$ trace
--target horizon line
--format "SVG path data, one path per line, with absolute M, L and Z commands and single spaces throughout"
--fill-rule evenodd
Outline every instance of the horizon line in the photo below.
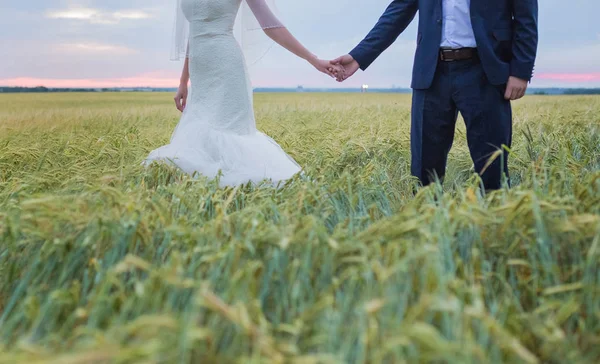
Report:
M 14 88 L 29 89 L 44 88 L 50 90 L 71 90 L 75 89 L 88 90 L 98 90 L 111 89 L 118 90 L 141 89 L 163 89 L 176 90 L 178 86 L 122 86 L 100 87 L 88 87 L 76 86 L 72 87 L 68 86 L 54 87 L 42 85 L 34 86 L 22 86 L 4 85 L 0 84 L 0 89 L 7 88 Z M 301 85 L 297 86 L 254 86 L 253 89 L 275 89 L 296 90 L 300 89 L 309 90 L 337 90 L 352 89 L 361 90 L 360 86 L 335 87 L 319 86 L 306 86 Z M 600 89 L 600 85 L 596 86 L 533 86 L 528 88 L 529 90 L 534 89 Z M 413 90 L 409 87 L 395 87 L 389 86 L 385 87 L 370 87 L 371 90 Z

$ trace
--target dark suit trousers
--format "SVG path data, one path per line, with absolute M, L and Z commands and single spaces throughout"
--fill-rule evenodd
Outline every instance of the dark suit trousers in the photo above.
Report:
M 425 185 L 434 182 L 436 177 L 442 180 L 445 174 L 448 154 L 453 143 L 456 122 L 459 111 L 465 121 L 467 132 L 467 141 L 476 172 L 480 175 L 486 190 L 495 190 L 501 187 L 503 173 L 508 179 L 508 154 L 505 152 L 490 165 L 488 161 L 503 146 L 511 147 L 512 137 L 512 114 L 510 102 L 504 99 L 505 86 L 493 86 L 488 80 L 478 59 L 462 61 L 439 62 L 433 82 L 429 89 L 413 91 L 411 141 L 412 163 L 411 172 Z

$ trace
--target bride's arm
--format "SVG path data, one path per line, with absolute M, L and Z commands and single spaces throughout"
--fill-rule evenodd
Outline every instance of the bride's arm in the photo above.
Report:
M 174 98 L 175 103 L 176 107 L 179 111 L 183 112 L 185 108 L 187 103 L 188 91 L 188 84 L 190 79 L 189 68 L 189 56 L 187 56 L 186 56 L 181 76 L 179 85 L 178 90 Z M 189 55 L 189 44 L 188 46 L 188 55 Z
M 340 66 L 333 66 L 328 62 L 320 59 L 303 46 L 288 30 L 277 18 L 272 12 L 264 0 L 245 0 L 267 35 L 277 43 L 295 55 L 307 61 L 318 70 L 331 76 L 335 77 L 338 72 L 344 71 Z
M 180 81 L 180 85 L 187 85 L 189 81 L 190 77 L 189 70 L 189 44 L 188 46 L 188 50 L 187 55 L 185 59 L 184 65 L 181 76 Z
M 288 28 L 269 28 L 264 30 L 267 35 L 277 43 L 295 55 L 307 61 L 318 70 L 335 78 L 336 71 L 340 71 L 340 70 L 326 61 L 320 59 L 303 46 L 287 29 Z

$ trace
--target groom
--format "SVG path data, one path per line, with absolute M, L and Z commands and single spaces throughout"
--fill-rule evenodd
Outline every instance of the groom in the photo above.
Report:
M 359 69 L 366 70 L 375 59 L 394 42 L 419 12 L 417 44 L 412 84 L 413 92 L 411 137 L 412 173 L 425 185 L 434 182 L 436 177 L 443 181 L 449 151 L 452 145 L 458 112 L 463 116 L 466 124 L 468 144 L 473 162 L 486 190 L 495 190 L 501 187 L 503 174 L 508 175 L 506 147 L 510 147 L 512 138 L 512 120 L 511 101 L 522 98 L 532 77 L 537 50 L 538 36 L 537 22 L 538 12 L 537 0 L 393 0 L 374 28 L 358 46 L 348 54 L 330 62 L 345 66 L 345 74 L 338 77 L 339 82 L 351 76 Z M 489 165 L 492 156 L 497 158 Z

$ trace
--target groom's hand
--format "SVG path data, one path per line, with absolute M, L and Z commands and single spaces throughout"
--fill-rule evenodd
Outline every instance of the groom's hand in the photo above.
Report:
M 345 70 L 345 72 L 338 74 L 336 78 L 338 82 L 342 82 L 354 75 L 360 67 L 358 63 L 351 55 L 347 54 L 329 62 L 333 65 L 338 65 L 342 66 Z
M 522 98 L 525 94 L 529 83 L 525 80 L 520 79 L 516 77 L 511 76 L 508 81 L 505 94 L 504 96 L 506 100 L 517 100 Z

